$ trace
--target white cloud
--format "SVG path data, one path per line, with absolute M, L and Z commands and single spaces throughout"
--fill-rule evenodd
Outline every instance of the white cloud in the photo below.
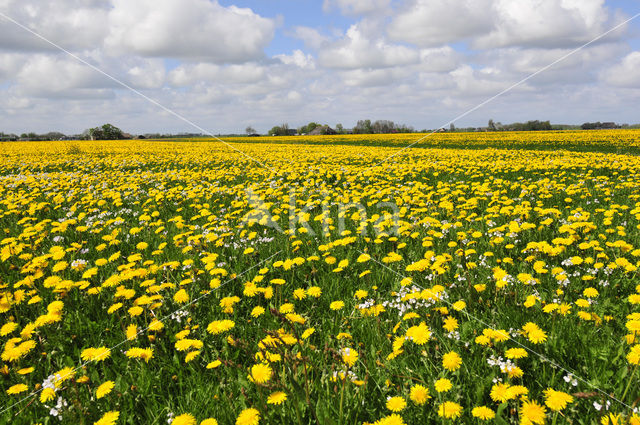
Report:
M 393 40 L 409 42 L 421 47 L 433 47 L 469 38 L 486 32 L 490 30 L 492 19 L 491 0 L 408 0 L 400 9 L 387 28 L 387 32 Z
M 420 50 L 420 72 L 449 72 L 457 67 L 462 59 L 462 55 L 458 53 L 452 48 L 449 46 L 444 46 L 444 47 L 425 49 Z
M 409 42 L 422 47 L 428 47 L 461 41 L 470 41 L 473 47 L 484 49 L 511 46 L 523 46 L 548 48 L 561 47 L 575 47 L 589 41 L 605 32 L 621 20 L 621 16 L 615 16 L 602 0 L 408 0 L 393 19 L 386 30 L 393 40 Z M 621 31 L 617 31 L 615 35 L 608 36 L 608 41 L 620 36 Z
M 106 0 L 67 0 L 63 2 L 56 2 L 41 0 L 3 0 L 0 4 L 0 11 L 11 18 L 47 39 L 68 49 L 91 48 L 100 46 L 108 31 L 107 22 L 107 16 L 110 6 L 110 2 Z M 10 50 L 54 50 L 54 47 L 8 20 L 0 19 L 0 48 Z
M 379 68 L 399 66 L 414 64 L 419 61 L 418 51 L 405 46 L 387 43 L 383 38 L 374 39 L 368 35 L 366 30 L 359 24 L 354 24 L 347 31 L 345 37 L 321 49 L 318 55 L 318 59 L 321 65 L 330 68 L 346 69 L 369 68 Z
M 311 69 L 315 68 L 315 61 L 312 55 L 306 54 L 300 50 L 296 50 L 290 55 L 281 54 L 279 55 L 275 55 L 274 58 L 279 59 L 283 63 L 287 65 L 294 65 L 300 68 L 304 68 Z
M 275 21 L 257 15 L 250 9 L 232 6 L 226 7 L 222 6 L 215 0 L 113 0 L 114 7 L 109 16 L 110 34 L 105 42 L 112 53 L 125 52 L 152 57 L 163 57 L 184 58 L 204 60 L 216 63 L 239 63 L 264 57 L 263 49 L 272 41 L 276 25 Z
M 197 64 L 189 64 L 180 66 L 169 73 L 169 80 L 172 85 L 180 87 L 188 86 L 199 82 L 203 82 L 225 84 L 250 84 L 259 82 L 264 80 L 266 76 L 266 72 L 264 67 L 255 63 L 250 63 L 224 66 L 205 63 L 199 63 Z
M 304 26 L 296 26 L 290 33 L 291 37 L 297 38 L 303 41 L 305 45 L 313 49 L 318 49 L 329 42 L 329 37 L 323 35 L 316 29 Z
M 324 0 L 323 5 L 323 9 L 328 12 L 336 8 L 340 10 L 341 13 L 345 15 L 356 16 L 368 14 L 374 12 L 379 12 L 387 9 L 390 3 L 390 0 Z
M 145 59 L 143 60 L 136 60 L 137 63 L 131 65 L 127 71 L 129 81 L 134 87 L 145 89 L 150 89 L 159 88 L 163 86 L 166 79 L 166 70 L 162 60 L 158 59 Z
M 597 37 L 613 26 L 610 14 L 604 0 L 565 0 L 555 1 L 521 0 L 516 2 L 509 0 L 495 0 L 493 6 L 495 19 L 495 27 L 491 32 L 474 41 L 474 45 L 481 48 L 486 48 L 507 46 L 562 47 L 569 47 L 581 45 Z
M 83 64 L 71 58 L 40 54 L 30 58 L 19 71 L 15 79 L 18 89 L 22 94 L 37 97 L 63 98 L 84 97 L 104 97 L 113 95 L 108 89 L 117 87 L 116 83 Z
M 640 88 L 640 61 L 640 51 L 634 51 L 625 56 L 620 62 L 615 64 L 602 72 L 602 79 L 608 84 L 612 86 L 631 88 Z
M 382 69 L 357 69 L 345 71 L 340 74 L 344 82 L 347 86 L 370 87 L 395 85 L 397 81 L 412 74 L 411 70 L 404 68 L 386 68 Z

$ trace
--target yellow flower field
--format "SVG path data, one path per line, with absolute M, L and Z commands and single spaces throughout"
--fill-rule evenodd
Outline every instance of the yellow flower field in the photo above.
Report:
M 422 424 L 426 423 L 569 424 L 640 424 L 640 279 L 640 183 L 639 130 L 519 133 L 437 133 L 406 150 L 401 149 L 424 135 L 375 135 L 237 139 L 229 140 L 235 150 L 215 140 L 1 143 L 0 148 L 0 413 L 1 423 L 148 424 Z

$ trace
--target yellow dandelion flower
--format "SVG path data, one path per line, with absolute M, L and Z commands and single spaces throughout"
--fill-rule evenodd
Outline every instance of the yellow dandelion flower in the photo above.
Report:
M 258 425 L 260 418 L 260 414 L 258 410 L 254 408 L 249 408 L 242 411 L 239 415 L 236 420 L 236 425 Z
M 479 406 L 472 409 L 472 416 L 478 418 L 482 420 L 489 420 L 495 418 L 495 412 L 491 409 L 485 406 Z
M 175 293 L 173 297 L 174 302 L 181 304 L 187 303 L 189 300 L 189 296 L 185 290 L 181 289 Z
M 456 352 L 452 351 L 445 354 L 442 361 L 444 368 L 450 371 L 454 371 L 458 369 L 462 363 L 461 358 Z
M 267 404 L 279 405 L 283 403 L 283 402 L 287 400 L 287 394 L 281 391 L 277 391 L 270 394 L 267 400 Z
M 112 381 L 107 381 L 102 384 L 96 389 L 96 398 L 99 399 L 103 397 L 111 392 L 115 385 L 116 384 Z
M 6 392 L 7 394 L 11 395 L 15 394 L 19 394 L 28 390 L 28 386 L 24 384 L 16 384 L 7 389 Z
M 422 385 L 418 384 L 413 386 L 410 391 L 410 398 L 415 404 L 420 405 L 425 404 L 427 400 L 431 398 L 429 394 L 429 389 Z
M 250 375 L 248 377 L 251 382 L 262 384 L 270 380 L 272 375 L 272 370 L 270 365 L 264 363 L 260 363 L 251 367 Z
M 461 416 L 463 410 L 462 406 L 457 403 L 449 401 L 445 401 L 447 402 L 441 403 L 438 407 L 438 416 L 443 417 L 449 419 L 454 419 Z
M 435 386 L 435 390 L 440 393 L 449 391 L 452 387 L 453 386 L 450 380 L 445 378 L 441 378 L 441 379 L 436 380 L 434 386 Z
M 120 415 L 118 411 L 109 411 L 104 414 L 98 421 L 94 422 L 94 425 L 114 425 L 118 419 Z
M 196 425 L 196 420 L 194 416 L 189 413 L 185 413 L 175 417 L 171 423 L 173 425 Z
M 431 336 L 431 332 L 425 322 L 421 322 L 419 325 L 410 327 L 406 332 L 406 336 L 417 345 L 423 345 L 429 340 Z
M 544 424 L 546 417 L 546 409 L 534 400 L 530 401 L 527 400 L 523 402 L 520 409 L 521 421 L 530 424 Z
M 226 319 L 224 320 L 217 320 L 210 323 L 207 328 L 207 332 L 211 334 L 216 335 L 227 331 L 231 329 L 235 326 L 235 322 L 231 320 Z
M 330 304 L 329 308 L 334 311 L 341 310 L 344 306 L 345 305 L 343 301 L 334 301 Z
M 549 388 L 544 391 L 545 399 L 545 405 L 550 409 L 554 411 L 559 411 L 565 408 L 568 404 L 573 402 L 574 398 L 570 395 L 564 392 L 554 390 L 554 389 Z
M 386 408 L 391 411 L 394 412 L 399 412 L 405 409 L 406 405 L 407 405 L 406 401 L 403 397 L 396 396 L 387 398 L 386 404 Z

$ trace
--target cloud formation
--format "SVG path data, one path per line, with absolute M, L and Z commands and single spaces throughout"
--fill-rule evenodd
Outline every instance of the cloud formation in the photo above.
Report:
M 53 3 L 42 0 L 0 0 L 0 12 L 18 21 L 132 87 L 214 132 L 240 131 L 249 124 L 262 131 L 282 122 L 295 126 L 312 120 L 351 126 L 360 118 L 387 119 L 433 129 L 567 54 L 631 16 L 606 0 L 326 0 L 303 5 L 310 8 L 305 20 L 291 10 L 293 6 L 265 13 L 260 0 L 67 0 Z M 105 121 L 119 123 L 130 131 L 194 131 L 183 122 L 172 118 L 148 102 L 4 19 L 0 19 L 0 93 L 5 101 L 0 104 L 0 131 L 45 131 L 53 128 L 75 133 Z M 632 121 L 639 88 L 638 22 L 632 22 L 604 39 L 577 52 L 466 118 L 468 124 L 485 124 L 488 116 L 502 122 L 529 119 L 571 122 L 606 119 L 599 114 L 616 110 L 618 115 L 605 120 Z

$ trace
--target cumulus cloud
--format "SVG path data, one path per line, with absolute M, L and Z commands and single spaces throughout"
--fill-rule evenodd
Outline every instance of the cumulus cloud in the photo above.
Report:
M 390 3 L 390 0 L 324 0 L 323 5 L 323 9 L 326 11 L 330 11 L 337 8 L 342 13 L 346 15 L 363 15 L 375 12 L 379 12 L 387 9 Z
M 606 5 L 604 0 L 521 0 L 517 1 L 507 0 L 408 0 L 400 9 L 387 28 L 388 33 L 392 39 L 409 42 L 424 47 L 434 46 L 461 41 L 468 41 L 476 48 L 487 49 L 497 47 L 524 46 L 550 48 L 559 47 L 574 47 L 585 43 L 600 35 L 622 20 L 622 16 L 612 13 Z M 608 38 L 620 37 L 620 31 Z
M 297 49 L 290 55 L 282 54 L 273 56 L 278 59 L 284 64 L 289 65 L 294 65 L 300 68 L 304 68 L 311 69 L 315 68 L 315 60 L 311 54 L 305 54 L 302 50 Z
M 166 70 L 163 61 L 160 59 L 139 59 L 132 62 L 135 62 L 128 66 L 126 73 L 128 77 L 128 82 L 135 87 L 143 89 L 153 89 L 162 87 L 164 85 L 166 78 Z
M 310 27 L 302 26 L 296 26 L 289 33 L 290 36 L 297 38 L 303 41 L 305 45 L 313 49 L 318 49 L 330 41 L 329 37 L 323 35 L 316 29 Z
M 43 54 L 39 54 L 30 58 L 19 71 L 15 79 L 18 88 L 22 94 L 37 97 L 63 98 L 84 97 L 103 97 L 112 95 L 108 89 L 117 87 L 116 83 L 83 64 L 70 57 L 62 57 Z
M 408 0 L 399 10 L 387 28 L 387 32 L 393 40 L 409 42 L 421 47 L 432 47 L 462 40 L 490 31 L 492 27 L 492 15 L 491 0 Z
M 444 47 L 421 49 L 419 53 L 420 59 L 420 72 L 448 72 L 453 70 L 459 65 L 463 58 L 464 57 L 449 46 L 444 46 Z
M 0 11 L 16 21 L 55 43 L 69 49 L 93 48 L 101 45 L 104 38 L 108 32 L 107 17 L 111 6 L 108 0 L 67 0 L 63 2 L 54 2 L 42 0 L 3 0 L 0 4 Z M 19 51 L 49 51 L 56 49 L 52 46 L 8 20 L 0 19 L 0 49 Z
M 254 63 L 238 64 L 225 66 L 206 63 L 181 65 L 169 73 L 169 81 L 173 86 L 182 87 L 188 86 L 200 82 L 205 82 L 225 84 L 248 84 L 260 82 L 264 79 L 266 74 L 264 66 Z
M 150 57 L 166 57 L 204 60 L 216 63 L 239 63 L 264 57 L 264 49 L 273 39 L 276 24 L 274 20 L 262 17 L 247 8 L 239 8 L 235 6 L 224 7 L 215 0 L 113 0 L 113 8 L 109 15 L 110 32 L 105 43 L 112 52 L 125 52 Z
M 640 51 L 634 51 L 625 56 L 620 62 L 615 64 L 604 71 L 602 73 L 601 77 L 606 83 L 616 87 L 633 88 L 640 88 L 640 74 L 638 71 L 640 68 Z
M 348 69 L 367 68 L 380 68 L 416 64 L 419 60 L 419 54 L 417 50 L 401 45 L 388 43 L 382 38 L 375 39 L 368 34 L 361 24 L 354 24 L 347 31 L 343 38 L 319 50 L 318 59 L 321 65 L 330 68 Z
M 505 0 L 496 0 L 493 4 L 495 21 L 493 30 L 488 34 L 484 35 L 474 42 L 477 47 L 486 48 L 518 45 L 523 46 L 546 47 L 574 47 L 585 43 L 599 36 L 615 25 L 604 0 L 572 0 L 552 1 L 520 0 L 516 2 Z

